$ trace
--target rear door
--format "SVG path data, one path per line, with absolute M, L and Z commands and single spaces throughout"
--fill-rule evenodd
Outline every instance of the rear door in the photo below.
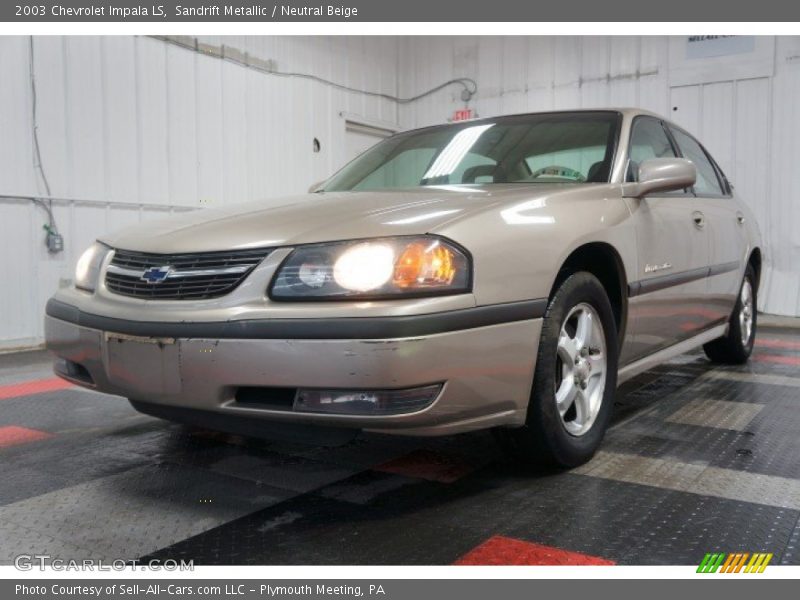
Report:
M 629 276 L 629 329 L 633 328 L 621 357 L 623 364 L 637 359 L 674 344 L 691 336 L 706 326 L 708 317 L 697 309 L 705 303 L 707 291 L 706 277 L 709 264 L 709 246 L 706 229 L 693 193 L 688 190 L 656 194 L 640 199 L 629 199 L 637 234 L 638 272 Z M 637 181 L 639 166 L 644 160 L 661 157 L 677 157 L 679 153 L 663 122 L 653 117 L 639 116 L 633 122 L 629 144 L 629 161 L 627 181 Z
M 698 310 L 706 311 L 709 320 L 722 321 L 728 318 L 734 306 L 741 281 L 741 264 L 746 244 L 746 236 L 744 216 L 738 209 L 732 197 L 730 185 L 713 159 L 697 140 L 683 130 L 673 125 L 668 126 L 683 156 L 693 162 L 697 170 L 697 179 L 694 188 L 698 210 L 704 217 L 709 244 L 709 259 L 710 265 L 708 281 L 707 300 Z

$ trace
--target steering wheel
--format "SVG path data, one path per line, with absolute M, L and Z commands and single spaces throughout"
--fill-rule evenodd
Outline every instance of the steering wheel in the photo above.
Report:
M 556 165 L 552 165 L 538 169 L 527 178 L 529 179 L 535 179 L 544 176 L 544 177 L 562 179 L 572 181 L 583 182 L 587 181 L 584 175 L 574 169 L 567 167 Z

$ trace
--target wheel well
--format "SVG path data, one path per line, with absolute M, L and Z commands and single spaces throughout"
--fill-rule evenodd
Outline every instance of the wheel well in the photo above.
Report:
M 620 341 L 624 338 L 624 332 L 627 319 L 627 280 L 621 258 L 615 249 L 611 245 L 601 242 L 593 242 L 582 246 L 573 251 L 567 258 L 559 270 L 551 290 L 549 298 L 551 299 L 562 282 L 573 273 L 580 271 L 586 271 L 597 277 L 605 289 L 610 301 L 615 320 Z
M 748 264 L 752 266 L 755 272 L 755 282 L 756 290 L 758 290 L 760 282 L 762 263 L 762 257 L 761 252 L 759 248 L 754 248 L 750 255 L 748 260 Z

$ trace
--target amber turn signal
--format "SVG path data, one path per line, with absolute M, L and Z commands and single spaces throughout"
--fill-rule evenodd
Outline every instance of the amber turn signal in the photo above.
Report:
M 418 287 L 425 287 L 429 285 L 448 285 L 454 280 L 456 273 L 455 261 L 453 251 L 437 241 L 414 241 L 407 246 L 395 264 L 393 280 L 394 285 L 401 288 Z

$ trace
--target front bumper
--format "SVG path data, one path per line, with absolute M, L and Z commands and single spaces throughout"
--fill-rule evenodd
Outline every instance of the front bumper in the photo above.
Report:
M 505 311 L 511 320 L 503 323 L 481 311 L 436 316 L 461 329 L 430 333 L 430 315 L 398 317 L 396 324 L 384 319 L 382 326 L 386 333 L 411 332 L 404 336 L 376 338 L 364 328 L 363 339 L 331 338 L 331 332 L 353 329 L 354 319 L 332 319 L 317 335 L 299 326 L 297 338 L 291 336 L 291 325 L 251 322 L 255 330 L 233 322 L 216 329 L 211 324 L 157 323 L 119 320 L 93 316 L 56 300 L 49 303 L 46 320 L 47 347 L 57 356 L 86 371 L 59 374 L 77 383 L 142 402 L 172 408 L 204 411 L 213 425 L 213 414 L 277 422 L 325 426 L 413 435 L 443 435 L 502 425 L 522 425 L 525 420 L 541 326 L 539 315 L 529 306 Z M 378 416 L 301 413 L 288 408 L 281 409 L 245 406 L 236 400 L 237 391 L 244 387 L 307 388 L 374 390 L 412 388 L 443 382 L 442 391 L 432 404 L 415 412 Z

